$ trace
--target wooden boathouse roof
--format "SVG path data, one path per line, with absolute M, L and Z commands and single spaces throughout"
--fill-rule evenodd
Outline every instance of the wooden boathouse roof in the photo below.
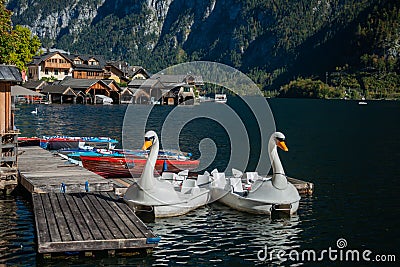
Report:
M 0 81 L 20 82 L 22 82 L 22 77 L 20 72 L 17 67 L 8 65 L 0 65 Z
M 53 85 L 48 85 L 43 88 L 42 93 L 59 94 L 68 95 L 72 95 L 76 96 L 78 94 L 69 86 L 57 84 Z
M 29 80 L 23 84 L 23 88 L 24 87 L 28 89 L 39 91 L 40 90 L 49 83 L 45 82 L 47 81 L 37 80 Z
M 98 83 L 104 86 L 110 90 L 111 91 L 115 91 L 119 92 L 120 90 L 119 86 L 118 86 L 114 80 L 110 80 L 108 79 L 104 80 L 100 79 L 75 79 L 71 77 L 66 77 L 66 78 L 58 83 L 58 85 L 66 86 L 70 87 L 75 90 L 79 89 L 80 90 L 85 90 L 93 86 Z

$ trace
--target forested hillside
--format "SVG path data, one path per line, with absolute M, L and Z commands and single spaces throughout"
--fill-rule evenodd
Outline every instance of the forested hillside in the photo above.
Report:
M 237 68 L 251 75 L 264 90 L 277 90 L 282 85 L 298 77 L 311 77 L 333 85 L 345 86 L 342 78 L 365 69 L 368 75 L 377 70 L 395 74 L 399 73 L 400 31 L 400 1 L 392 0 L 303 0 L 296 1 L 276 0 L 98 0 L 52 1 L 48 0 L 9 0 L 7 7 L 14 12 L 13 23 L 28 26 L 41 40 L 47 46 L 81 53 L 102 54 L 109 59 L 121 59 L 135 65 L 141 65 L 153 72 L 173 64 L 194 60 L 209 60 L 221 62 Z M 365 83 L 369 80 L 355 77 L 360 90 L 365 90 Z

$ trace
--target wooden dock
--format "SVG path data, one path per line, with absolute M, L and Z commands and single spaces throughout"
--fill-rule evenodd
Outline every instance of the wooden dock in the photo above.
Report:
M 71 163 L 55 154 L 54 154 L 37 146 L 32 146 L 30 147 L 23 147 L 19 148 L 18 164 L 19 174 L 19 183 L 25 187 L 29 192 L 34 193 L 58 192 L 63 191 L 67 193 L 91 191 L 113 191 L 113 184 L 106 179 L 84 168 Z M 62 189 L 62 184 L 64 185 Z
M 309 196 L 313 194 L 314 189 L 314 185 L 312 182 L 308 182 L 294 178 L 290 177 L 287 177 L 287 180 L 295 186 L 301 196 Z
M 293 184 L 298 191 L 301 196 L 309 196 L 313 194 L 314 186 L 313 182 L 308 182 L 294 178 L 290 177 L 287 177 L 288 181 Z M 136 179 L 134 178 L 113 178 L 115 179 L 110 179 L 114 185 L 114 191 L 116 195 L 123 196 L 125 193 L 127 189 Z
M 112 251 L 114 250 L 139 249 L 151 248 L 157 245 L 157 238 L 125 203 L 117 200 L 112 193 L 65 193 L 33 194 L 33 201 L 36 227 L 38 235 L 38 252 L 42 253 L 94 251 L 103 250 Z
M 47 257 L 56 254 L 69 252 L 74 253 L 84 252 L 87 256 L 98 251 L 107 251 L 110 255 L 120 251 L 146 251 L 156 246 L 159 240 L 135 214 L 130 208 L 113 193 L 114 185 L 111 181 L 69 162 L 54 154 L 39 147 L 23 147 L 19 149 L 20 155 L 18 159 L 19 166 L 19 183 L 32 194 L 33 208 L 35 218 L 38 248 L 38 252 Z

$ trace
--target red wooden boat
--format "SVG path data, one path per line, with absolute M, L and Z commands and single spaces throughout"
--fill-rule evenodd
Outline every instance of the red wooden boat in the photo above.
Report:
M 38 137 L 18 137 L 18 146 L 39 146 L 40 144 L 40 138 Z
M 147 160 L 146 158 L 132 158 L 105 156 L 100 157 L 96 156 L 86 156 L 80 155 L 83 167 L 106 178 L 115 178 L 138 177 L 140 176 L 143 170 L 145 164 Z M 196 169 L 199 165 L 199 160 L 186 160 L 164 159 L 157 159 L 155 167 L 155 173 L 157 172 L 160 176 L 163 171 L 174 172 L 179 172 L 183 170 L 192 170 Z

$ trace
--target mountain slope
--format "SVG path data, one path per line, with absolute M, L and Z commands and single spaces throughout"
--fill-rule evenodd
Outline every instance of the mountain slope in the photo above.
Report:
M 365 48 L 357 37 L 357 30 L 360 25 L 367 25 L 371 15 L 378 8 L 388 4 L 391 8 L 399 6 L 398 1 L 368 0 L 303 0 L 297 1 L 275 0 L 116 0 L 76 0 L 72 1 L 28 0 L 10 0 L 6 6 L 14 12 L 13 23 L 27 26 L 40 37 L 44 44 L 73 52 L 101 54 L 110 59 L 122 59 L 136 65 L 142 65 L 151 71 L 158 71 L 170 65 L 190 60 L 210 60 L 225 63 L 252 74 L 264 88 L 274 88 L 297 75 L 323 74 L 345 64 L 356 64 L 362 53 L 369 53 L 370 48 Z

